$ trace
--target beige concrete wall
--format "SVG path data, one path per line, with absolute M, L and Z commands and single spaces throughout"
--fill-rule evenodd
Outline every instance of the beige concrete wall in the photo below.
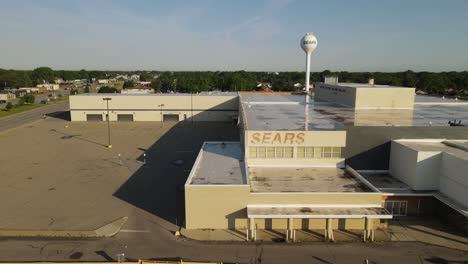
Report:
M 399 143 L 392 140 L 391 145 L 390 157 L 389 168 L 389 173 L 394 177 L 411 186 L 415 185 L 416 166 L 418 157 L 418 152 Z
M 379 115 L 376 115 L 376 109 L 356 109 L 354 112 L 354 126 L 379 126 L 386 125 L 387 122 L 395 126 L 413 127 L 413 117 L 414 111 L 411 109 L 382 109 L 378 110 Z
M 239 186 L 220 185 L 216 186 L 190 185 L 186 185 L 185 190 L 186 229 L 198 229 L 211 228 L 215 229 L 240 228 L 247 229 L 247 214 L 246 209 L 248 202 L 250 187 L 249 185 Z
M 293 228 L 297 230 L 320 230 L 326 228 L 326 219 L 293 219 Z M 348 230 L 359 230 L 365 228 L 365 219 L 333 219 L 332 225 L 333 229 Z M 287 219 L 255 219 L 255 224 L 256 228 L 260 229 L 275 230 L 283 230 L 287 229 Z M 373 220 L 374 227 L 382 227 L 386 225 L 380 224 L 380 220 Z
M 414 105 L 415 93 L 415 89 L 413 88 L 394 87 L 390 88 L 363 88 L 359 87 L 356 91 L 356 98 L 355 107 L 356 109 L 369 108 L 375 109 L 382 108 L 393 108 L 412 109 Z
M 404 109 L 412 109 L 414 105 L 415 93 L 415 88 L 397 87 L 391 87 L 387 88 L 379 87 L 370 87 L 362 86 L 350 87 L 343 85 L 335 85 L 317 84 L 314 90 L 316 99 L 321 99 L 330 101 L 358 109 L 374 109 L 385 108 Z
M 113 99 L 109 102 L 110 116 L 110 121 L 117 121 L 117 114 L 134 114 L 134 121 L 161 121 L 162 117 L 161 112 L 166 115 L 171 114 L 179 115 L 179 120 L 193 117 L 195 121 L 230 121 L 238 115 L 238 96 L 213 96 L 195 95 L 192 97 L 189 95 L 137 95 L 97 95 L 87 96 L 82 95 L 74 96 L 70 96 L 71 121 L 86 121 L 86 114 L 103 114 L 105 116 L 107 109 L 106 103 L 102 98 L 109 97 Z M 165 106 L 160 107 L 161 103 Z
M 468 164 L 467 160 L 457 157 L 447 153 L 443 153 L 442 157 L 441 174 L 439 181 L 439 190 L 446 195 L 451 198 L 455 200 L 466 208 L 468 208 Z
M 346 143 L 346 131 L 262 131 L 248 130 L 244 132 L 245 152 L 245 158 L 251 166 L 260 165 L 305 165 L 328 166 L 335 166 L 342 167 L 344 164 L 344 158 L 324 158 L 320 159 L 306 158 L 297 158 L 297 147 L 345 147 Z M 293 152 L 293 158 L 273 158 L 275 159 L 250 158 L 249 147 L 294 147 Z
M 351 107 L 355 107 L 356 95 L 356 89 L 352 87 L 336 86 L 332 85 L 320 84 L 316 84 L 314 88 L 315 98 L 318 99 L 326 100 L 334 102 L 345 105 Z
M 230 228 L 245 229 L 248 227 L 247 214 L 246 208 L 248 204 L 381 204 L 381 195 L 377 193 L 361 193 L 351 194 L 329 193 L 250 193 L 250 185 L 243 185 L 233 186 L 223 185 L 213 186 L 193 185 L 186 185 L 185 190 L 186 229 L 226 229 Z M 276 229 L 287 229 L 287 221 L 284 219 L 265 220 L 259 219 L 256 222 L 259 228 Z M 358 229 L 363 227 L 363 220 L 356 220 L 341 220 L 340 224 L 336 222 L 336 229 L 339 226 L 349 229 Z M 310 221 L 309 229 L 325 229 L 324 220 L 315 219 Z M 302 220 L 294 220 L 297 228 L 301 228 Z
M 345 204 L 381 204 L 382 195 L 378 193 L 251 193 L 249 199 L 249 204 Z
M 269 165 L 280 166 L 306 166 L 329 167 L 345 168 L 344 158 L 329 158 L 319 159 L 305 158 L 301 159 L 297 158 L 287 159 L 267 159 L 258 158 L 254 159 L 249 159 L 249 165 L 254 166 L 265 166 Z M 249 151 L 247 149 L 246 153 Z

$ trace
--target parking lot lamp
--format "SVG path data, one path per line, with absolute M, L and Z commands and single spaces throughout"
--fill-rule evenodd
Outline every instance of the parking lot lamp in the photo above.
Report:
M 163 108 L 165 105 L 164 104 L 161 104 L 157 106 L 160 107 L 161 119 L 161 127 L 163 127 Z
M 104 101 L 106 101 L 107 111 L 107 116 L 108 132 L 108 143 L 107 147 L 110 148 L 112 148 L 111 142 L 110 129 L 110 123 L 109 106 L 109 101 L 113 99 L 111 98 L 106 97 L 108 98 L 103 98 Z

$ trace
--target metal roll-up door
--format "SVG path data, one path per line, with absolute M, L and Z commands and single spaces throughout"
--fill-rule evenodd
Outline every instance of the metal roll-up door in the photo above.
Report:
M 163 117 L 163 121 L 166 122 L 178 122 L 179 120 L 179 115 L 177 114 L 164 114 Z
M 87 114 L 86 117 L 87 121 L 103 121 L 103 116 L 100 114 Z
M 134 117 L 133 114 L 119 114 L 117 115 L 117 119 L 118 121 L 127 122 L 132 122 L 134 121 Z

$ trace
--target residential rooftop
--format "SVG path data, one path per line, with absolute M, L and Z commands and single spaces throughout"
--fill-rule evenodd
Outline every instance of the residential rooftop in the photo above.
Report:
M 314 96 L 310 96 L 308 105 L 306 102 L 306 95 L 294 95 L 240 94 L 240 99 L 244 118 L 244 122 L 248 130 L 305 130 L 306 126 L 308 130 L 344 130 L 346 126 L 420 126 L 424 127 L 429 126 L 448 126 L 448 121 L 455 120 L 462 120 L 462 124 L 468 124 L 468 104 L 464 103 L 460 103 L 454 100 L 452 104 L 442 103 L 437 103 L 437 99 L 430 104 L 415 104 L 414 109 L 356 109 L 344 106 L 331 102 L 320 100 L 314 100 Z M 425 101 L 420 96 L 416 96 L 417 101 Z M 306 113 L 308 113 L 308 118 L 306 121 Z
M 239 185 L 247 183 L 245 169 L 243 158 L 242 145 L 238 142 L 205 142 L 198 156 L 194 166 L 192 172 L 187 181 L 187 184 L 194 185 Z
M 355 178 L 345 170 L 337 168 L 317 167 L 248 167 L 248 174 L 252 192 L 341 192 L 371 192 L 372 190 Z

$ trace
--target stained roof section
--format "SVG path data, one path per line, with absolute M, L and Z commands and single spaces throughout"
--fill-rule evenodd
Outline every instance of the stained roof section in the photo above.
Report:
M 255 94 L 240 94 L 240 99 L 242 106 L 242 113 L 248 130 L 305 130 L 307 126 L 307 130 L 344 130 L 346 126 L 448 126 L 448 121 L 455 120 L 461 120 L 463 124 L 468 124 L 468 104 L 454 102 L 453 104 L 437 103 L 437 99 L 429 104 L 415 104 L 414 109 L 356 109 L 344 106 L 331 102 L 319 100 L 315 101 L 313 96 L 308 97 L 310 102 L 306 103 L 306 95 L 277 95 Z M 421 101 L 426 99 L 417 99 Z

